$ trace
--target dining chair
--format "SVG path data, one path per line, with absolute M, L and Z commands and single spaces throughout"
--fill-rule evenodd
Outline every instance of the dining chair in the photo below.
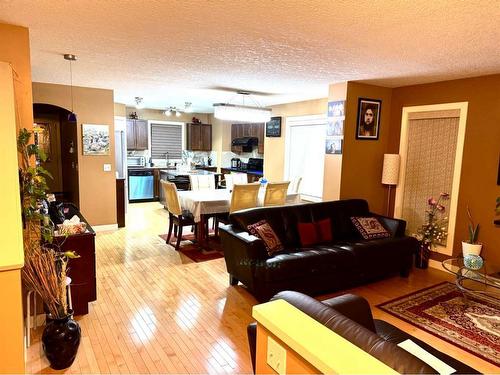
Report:
M 300 187 L 302 179 L 302 177 L 296 177 L 292 179 L 291 179 L 288 191 L 290 193 L 298 194 L 299 192 Z
M 177 238 L 175 249 L 179 250 L 181 239 L 182 239 L 183 227 L 188 226 L 195 226 L 195 235 L 196 237 L 197 226 L 191 213 L 187 211 L 183 211 L 180 204 L 176 185 L 173 183 L 160 180 L 161 185 L 163 189 L 166 201 L 166 206 L 169 213 L 169 225 L 166 243 L 170 245 L 170 240 L 173 228 L 174 234 Z
M 285 205 L 286 201 L 287 194 L 288 188 L 290 181 L 275 183 L 267 183 L 266 188 L 264 199 L 264 206 L 272 206 Z
M 258 195 L 260 187 L 260 183 L 248 183 L 244 184 L 237 184 L 233 185 L 231 197 L 230 208 L 230 213 L 240 210 L 256 207 L 257 205 Z
M 231 190 L 232 190 L 234 185 L 237 184 L 248 184 L 248 175 L 245 173 L 239 173 L 231 172 L 231 174 L 227 174 L 224 176 L 226 183 L 226 189 Z
M 215 190 L 216 188 L 215 179 L 215 175 L 213 174 L 210 174 L 206 175 L 189 175 L 191 190 L 197 191 L 208 190 Z

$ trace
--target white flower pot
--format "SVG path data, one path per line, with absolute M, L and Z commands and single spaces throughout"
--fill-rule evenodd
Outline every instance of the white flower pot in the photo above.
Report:
M 476 255 L 480 255 L 482 248 L 482 244 L 471 244 L 467 242 L 462 241 L 462 249 L 464 258 L 467 255 L 471 254 Z

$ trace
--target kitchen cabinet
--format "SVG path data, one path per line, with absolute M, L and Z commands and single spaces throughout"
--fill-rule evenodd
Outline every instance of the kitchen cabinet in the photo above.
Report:
M 131 119 L 127 119 L 127 126 L 126 124 L 127 132 L 127 150 L 144 150 L 148 149 L 148 127 L 147 120 Z
M 186 146 L 187 150 L 194 151 L 212 151 L 212 125 L 208 124 L 192 123 L 187 123 L 186 126 L 186 139 L 187 143 Z
M 264 135 L 265 123 L 251 123 L 249 124 L 232 124 L 231 129 L 231 141 L 236 138 L 249 137 L 254 137 L 258 138 L 258 154 L 264 154 Z M 231 151 L 237 153 L 242 153 L 242 146 L 231 146 Z

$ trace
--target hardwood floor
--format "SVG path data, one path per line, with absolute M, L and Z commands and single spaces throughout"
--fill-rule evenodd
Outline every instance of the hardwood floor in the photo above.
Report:
M 246 335 L 246 325 L 252 321 L 251 308 L 257 302 L 242 286 L 230 288 L 223 258 L 196 264 L 166 244 L 158 235 L 167 232 L 167 214 L 159 204 L 155 202 L 129 205 L 127 227 L 111 232 L 98 233 L 96 241 L 98 298 L 91 305 L 89 315 L 77 317 L 82 329 L 82 340 L 77 359 L 66 373 L 252 373 Z M 450 278 L 446 273 L 435 270 L 414 270 L 408 279 L 397 277 L 350 290 L 367 298 L 373 305 Z M 375 308 L 373 312 L 376 317 L 385 319 L 445 352 L 456 357 L 483 372 L 499 372 L 498 368 Z M 42 328 L 34 332 L 33 342 L 27 353 L 27 373 L 56 373 L 61 372 L 50 369 L 42 351 L 40 340 Z

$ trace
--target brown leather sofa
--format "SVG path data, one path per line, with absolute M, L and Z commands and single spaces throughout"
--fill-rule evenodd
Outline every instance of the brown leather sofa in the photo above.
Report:
M 435 370 L 423 361 L 397 346 L 400 342 L 410 339 L 419 346 L 456 370 L 456 374 L 475 374 L 479 372 L 456 359 L 443 353 L 383 320 L 373 319 L 369 304 L 364 298 L 351 294 L 347 294 L 320 302 L 306 295 L 297 292 L 286 291 L 276 294 L 272 299 L 283 299 L 314 319 L 395 370 L 402 374 L 435 374 Z M 248 325 L 248 336 L 253 367 L 255 372 L 256 334 L 256 322 Z
M 418 247 L 418 243 L 416 239 L 404 235 L 406 222 L 370 213 L 367 201 L 359 199 L 335 201 L 286 206 L 257 208 L 235 212 L 229 218 L 231 224 L 221 227 L 220 234 L 231 285 L 236 285 L 240 280 L 259 301 L 267 300 L 279 291 L 286 290 L 294 290 L 313 295 L 344 289 L 392 275 L 399 272 L 403 276 L 407 276 L 412 266 L 413 255 Z M 330 217 L 333 239 L 331 243 L 302 248 L 297 227 L 299 222 L 310 222 L 322 220 Z M 263 219 L 267 220 L 284 245 L 285 250 L 271 257 L 267 253 L 262 240 L 250 235 L 245 228 Z M 351 222 L 351 216 L 376 216 L 391 234 L 391 238 L 364 240 Z

